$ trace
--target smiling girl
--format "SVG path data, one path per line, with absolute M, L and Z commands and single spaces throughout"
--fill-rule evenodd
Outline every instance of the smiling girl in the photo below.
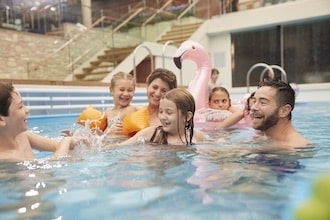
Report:
M 158 144 L 181 145 L 190 145 L 194 142 L 202 141 L 205 140 L 205 136 L 200 131 L 194 130 L 194 126 L 193 119 L 195 111 L 195 102 L 193 97 L 187 90 L 179 88 L 174 89 L 170 90 L 160 99 L 158 117 L 160 121 L 161 125 L 157 125 L 148 127 L 138 132 L 134 136 L 127 140 L 121 143 L 120 145 L 126 145 L 136 143 L 142 139 L 146 141 L 152 143 Z
M 133 98 L 135 90 L 135 82 L 133 76 L 130 74 L 122 72 L 114 74 L 111 80 L 109 90 L 113 97 L 114 107 L 106 109 L 105 114 L 106 112 L 108 123 L 108 130 L 109 134 L 122 134 L 122 121 L 125 116 L 139 109 L 137 107 L 130 105 Z

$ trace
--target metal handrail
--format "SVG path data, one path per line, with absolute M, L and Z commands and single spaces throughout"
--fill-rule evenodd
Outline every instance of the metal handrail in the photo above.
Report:
M 52 53 L 45 57 L 40 61 L 35 64 L 29 65 L 29 63 L 28 62 L 27 72 L 29 76 L 31 72 L 38 70 L 41 66 L 47 65 L 48 61 L 55 57 L 60 51 L 62 51 L 68 47 L 70 51 L 70 45 L 87 34 L 91 29 L 100 24 L 106 20 L 111 20 L 111 18 L 104 16 L 102 16 L 89 27 L 88 27 L 75 35 Z M 146 7 L 142 7 L 138 8 L 123 21 L 109 32 L 106 36 L 111 36 L 121 28 L 126 25 L 134 18 L 142 12 L 148 8 Z M 70 63 L 66 65 L 68 67 L 72 67 L 82 59 L 87 53 L 93 49 L 89 48 L 85 50 L 87 51 L 80 52 L 80 56 L 73 59 L 70 59 Z M 186 14 L 187 11 L 193 7 L 194 7 L 198 0 L 196 0 L 188 6 L 184 12 L 182 12 L 178 18 L 179 19 Z M 169 0 L 163 5 L 161 10 L 156 11 L 154 16 L 155 16 L 160 13 L 162 13 L 162 10 L 172 2 L 172 0 Z M 92 48 L 96 48 L 95 44 Z M 150 17 L 147 21 L 148 23 L 149 21 Z M 146 22 L 143 23 L 146 24 Z
M 196 0 L 190 4 L 177 18 L 177 20 L 179 20 L 193 7 L 200 1 L 198 0 Z
M 43 65 L 43 64 L 47 63 L 48 60 L 54 56 L 59 52 L 68 47 L 75 41 L 80 37 L 85 34 L 85 33 L 91 29 L 96 26 L 103 21 L 106 17 L 102 16 L 104 17 L 102 17 L 92 24 L 92 25 L 81 32 L 72 37 L 70 40 L 65 43 L 60 47 L 57 49 L 52 53 L 47 56 L 35 65 L 28 69 L 28 74 L 32 69 L 32 71 L 38 69 L 38 67 Z
M 132 14 L 127 18 L 120 24 L 115 28 L 114 28 L 110 34 L 110 35 L 114 33 L 115 32 L 116 32 L 122 27 L 125 25 L 136 16 L 142 12 L 142 11 L 146 9 L 145 7 L 140 7 L 142 8 L 139 8 Z
M 171 40 L 169 41 L 168 41 L 163 45 L 162 54 L 162 67 L 165 68 L 165 52 L 168 46 L 169 45 L 173 45 L 177 47 L 178 47 L 175 42 L 176 41 Z
M 151 62 L 151 73 L 153 70 L 154 66 L 152 57 L 152 53 L 150 49 L 150 48 L 145 45 L 141 45 L 137 46 L 133 52 L 133 77 L 135 81 L 136 82 L 137 82 L 136 71 L 136 55 L 137 51 L 141 48 L 145 48 L 148 51 Z
M 90 30 L 101 23 L 109 18 L 105 16 L 103 16 L 100 18 L 89 27 L 74 36 L 60 47 L 52 53 L 47 56 L 35 65 L 29 68 L 28 67 L 28 72 L 36 70 L 41 66 L 47 63 L 49 59 L 53 57 L 58 53 L 68 47 L 79 38 L 83 36 Z M 112 35 L 125 25 L 131 20 L 145 9 L 146 8 L 138 8 L 135 12 L 122 22 L 115 28 L 108 35 Z M 74 62 L 77 63 L 80 59 L 75 59 Z M 72 66 L 73 65 L 72 61 L 68 66 Z M 90 48 L 86 50 L 91 50 Z M 81 59 L 83 56 L 80 56 Z M 85 53 L 84 51 L 83 54 Z
M 178 48 L 178 45 L 174 42 L 176 41 L 171 40 L 164 43 L 166 44 L 163 45 L 162 54 L 162 67 L 165 68 L 165 52 L 166 50 L 169 45 L 173 45 Z M 182 69 L 180 69 L 180 82 L 182 85 Z
M 261 73 L 259 81 L 263 81 L 264 75 L 265 75 L 267 71 L 272 71 L 270 72 L 274 73 L 273 69 L 275 69 L 280 70 L 281 74 L 281 80 L 287 83 L 287 76 L 286 72 L 281 66 L 277 65 L 270 65 L 263 63 L 258 63 L 254 65 L 249 69 L 249 70 L 247 74 L 247 93 L 249 93 L 250 80 L 250 76 L 253 70 L 258 67 L 265 67 Z
M 285 70 L 281 67 L 277 65 L 270 65 L 271 68 L 274 69 L 280 70 L 281 74 L 281 80 L 287 83 L 287 75 Z M 262 72 L 260 76 L 260 81 L 262 81 L 264 77 L 265 73 L 266 75 L 267 68 L 265 68 Z
M 268 64 L 264 63 L 257 63 L 255 64 L 251 67 L 250 68 L 248 71 L 246 81 L 247 93 L 249 93 L 250 81 L 250 76 L 252 72 L 255 68 L 262 67 L 264 67 L 270 71 L 273 72 L 273 70 Z
M 169 5 L 171 4 L 173 0 L 169 0 L 159 9 L 151 16 L 142 24 L 142 28 L 143 27 L 148 23 L 160 13 L 164 13 L 164 9 Z M 170 14 L 174 16 L 176 16 L 170 13 L 168 13 L 166 14 Z

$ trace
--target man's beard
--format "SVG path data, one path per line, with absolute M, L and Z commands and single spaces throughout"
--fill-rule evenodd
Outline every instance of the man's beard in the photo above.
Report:
M 262 124 L 255 128 L 256 129 L 261 131 L 265 131 L 274 126 L 278 123 L 279 119 L 278 115 L 279 109 L 278 107 L 273 113 L 274 114 L 272 114 L 266 118 L 265 117 L 265 121 Z

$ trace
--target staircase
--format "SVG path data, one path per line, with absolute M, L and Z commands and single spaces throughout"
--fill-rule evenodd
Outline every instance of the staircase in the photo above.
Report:
M 110 48 L 105 49 L 102 55 L 97 56 L 95 60 L 91 61 L 90 62 L 88 67 L 82 68 L 82 72 L 78 73 L 75 73 L 74 76 L 77 80 L 94 81 L 99 81 L 103 79 L 106 75 L 110 73 L 110 70 L 114 68 L 121 62 L 131 53 L 134 51 L 135 47 L 130 46 L 132 47 L 115 48 L 109 49 Z
M 102 55 L 97 56 L 95 60 L 90 61 L 89 66 L 85 67 L 80 70 L 82 72 L 75 73 L 74 76 L 76 80 L 93 81 L 98 81 L 102 80 L 105 76 L 111 72 L 111 69 L 115 68 L 119 63 L 123 61 L 126 57 L 134 51 L 135 46 L 129 46 L 131 47 L 114 48 L 110 49 L 108 48 L 104 51 Z M 182 25 L 178 25 L 174 26 L 159 39 L 157 43 L 163 44 L 169 41 L 174 41 L 178 46 L 184 41 L 188 39 L 198 28 L 202 23 L 195 23 Z
M 171 30 L 170 30 L 163 35 L 160 40 L 157 41 L 157 43 L 163 44 L 167 42 L 168 41 L 173 41 L 178 45 L 179 45 L 184 41 L 188 39 L 199 27 L 202 23 L 200 21 L 199 23 L 195 23 L 182 25 L 177 25 L 172 27 Z

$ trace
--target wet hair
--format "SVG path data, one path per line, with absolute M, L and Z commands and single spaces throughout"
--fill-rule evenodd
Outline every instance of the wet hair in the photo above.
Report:
M 146 82 L 148 86 L 150 85 L 152 81 L 159 78 L 164 81 L 168 84 L 170 90 L 174 88 L 177 88 L 177 82 L 176 75 L 171 71 L 167 69 L 161 68 L 157 68 L 147 77 Z
M 295 104 L 295 92 L 289 84 L 279 80 L 272 80 L 270 81 L 266 81 L 260 82 L 258 88 L 262 87 L 267 86 L 271 87 L 277 90 L 276 96 L 277 94 L 276 101 L 278 105 L 279 106 L 283 106 L 287 104 L 288 104 L 292 107 L 291 111 L 288 116 L 288 119 L 291 120 L 292 116 L 292 114 L 291 113 L 294 108 Z
M 110 84 L 110 89 L 114 89 L 115 86 L 117 81 L 121 79 L 125 79 L 130 80 L 133 82 L 134 90 L 135 88 L 135 81 L 132 75 L 128 73 L 123 72 L 119 72 L 115 74 L 114 74 L 111 79 Z
M 0 82 L 0 115 L 3 116 L 8 116 L 9 114 L 9 108 L 12 101 L 12 94 L 14 91 L 14 85 L 13 87 L 12 83 L 4 83 Z
M 223 87 L 220 86 L 214 87 L 211 91 L 209 95 L 209 103 L 214 93 L 218 91 L 221 91 L 226 93 L 228 97 L 229 103 L 229 107 L 231 106 L 231 102 L 230 95 L 227 89 Z
M 184 141 L 181 136 L 180 137 L 181 141 L 191 146 L 193 137 L 194 124 L 193 120 L 195 111 L 195 102 L 193 96 L 186 89 L 180 88 L 175 88 L 173 89 L 168 91 L 163 98 L 163 99 L 167 99 L 175 103 L 176 106 L 179 112 L 180 110 L 183 116 L 184 116 L 186 121 L 185 128 L 185 134 Z M 167 144 L 167 133 L 164 132 L 163 131 L 158 140 L 154 140 L 158 143 Z M 190 120 L 187 120 L 187 118 L 188 112 L 192 112 L 192 116 Z M 178 128 L 178 132 L 180 135 L 179 131 L 179 126 L 177 126 Z M 179 113 L 178 116 L 179 117 Z M 179 118 L 178 119 L 179 122 Z
M 254 93 L 253 91 L 247 99 L 246 102 L 247 108 L 246 108 L 249 112 L 251 110 L 250 101 L 254 96 L 255 95 L 255 91 Z

